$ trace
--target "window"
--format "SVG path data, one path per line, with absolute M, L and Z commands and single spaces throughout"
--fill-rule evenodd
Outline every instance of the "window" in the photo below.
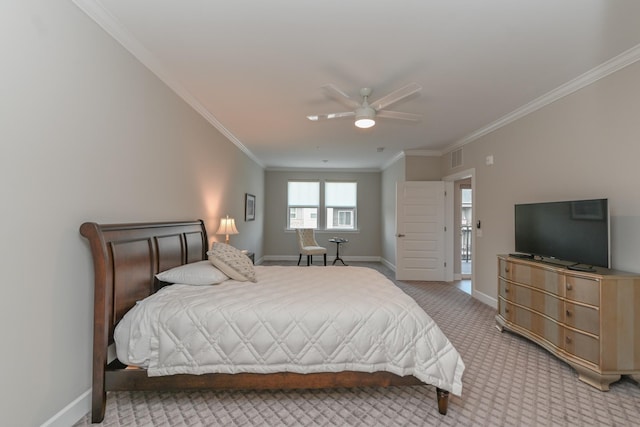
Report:
M 318 228 L 318 214 L 320 202 L 320 187 L 319 182 L 303 181 L 292 181 L 288 183 L 288 213 L 287 226 L 289 229 L 302 228 Z
M 355 230 L 357 226 L 357 182 L 325 182 L 321 189 L 320 181 L 288 181 L 287 227 L 291 229 L 300 228 L 317 228 L 347 230 Z M 323 219 L 321 212 L 326 213 Z
M 357 183 L 353 182 L 325 182 L 326 229 L 348 229 L 352 230 L 356 229 L 356 225 L 357 187 Z
M 342 227 L 346 227 L 353 226 L 352 217 L 352 212 L 350 211 L 338 211 L 338 225 Z

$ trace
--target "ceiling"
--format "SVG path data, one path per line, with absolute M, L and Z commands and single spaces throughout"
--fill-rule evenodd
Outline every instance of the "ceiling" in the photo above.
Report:
M 74 0 L 75 3 L 244 151 L 265 168 L 381 169 L 404 153 L 442 154 L 516 117 L 575 89 L 577 81 L 601 65 L 632 50 L 637 61 L 640 42 L 640 0 L 413 0 L 397 1 L 329 0 L 319 1 L 297 0 Z M 379 118 L 375 127 L 366 130 L 355 128 L 352 118 L 312 122 L 305 116 L 349 110 L 321 88 L 329 82 L 358 100 L 361 87 L 371 87 L 373 100 L 415 81 L 423 90 L 387 108 L 423 115 L 419 123 Z

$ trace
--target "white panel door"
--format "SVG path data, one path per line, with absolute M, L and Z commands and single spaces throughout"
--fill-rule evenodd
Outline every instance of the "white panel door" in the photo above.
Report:
M 409 181 L 397 183 L 396 230 L 396 280 L 445 280 L 445 225 L 444 221 L 445 203 L 445 189 L 444 182 L 438 181 Z

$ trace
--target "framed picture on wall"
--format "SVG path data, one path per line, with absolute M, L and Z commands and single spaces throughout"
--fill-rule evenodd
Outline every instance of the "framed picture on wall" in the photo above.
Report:
M 254 195 L 246 193 L 245 196 L 245 221 L 250 221 L 255 220 L 255 209 L 256 199 Z

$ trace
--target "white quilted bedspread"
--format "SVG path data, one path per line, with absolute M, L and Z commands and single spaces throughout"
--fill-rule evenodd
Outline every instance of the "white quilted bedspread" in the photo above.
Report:
M 148 367 L 148 376 L 180 374 L 229 373 L 249 372 L 256 373 L 290 372 L 303 373 L 349 371 L 387 371 L 401 376 L 413 375 L 422 381 L 461 395 L 464 366 L 459 354 L 435 323 L 414 300 L 376 270 L 360 267 L 306 267 L 256 266 L 257 283 L 228 281 L 212 286 L 171 285 L 138 303 L 117 326 L 115 333 L 117 356 L 124 364 Z

